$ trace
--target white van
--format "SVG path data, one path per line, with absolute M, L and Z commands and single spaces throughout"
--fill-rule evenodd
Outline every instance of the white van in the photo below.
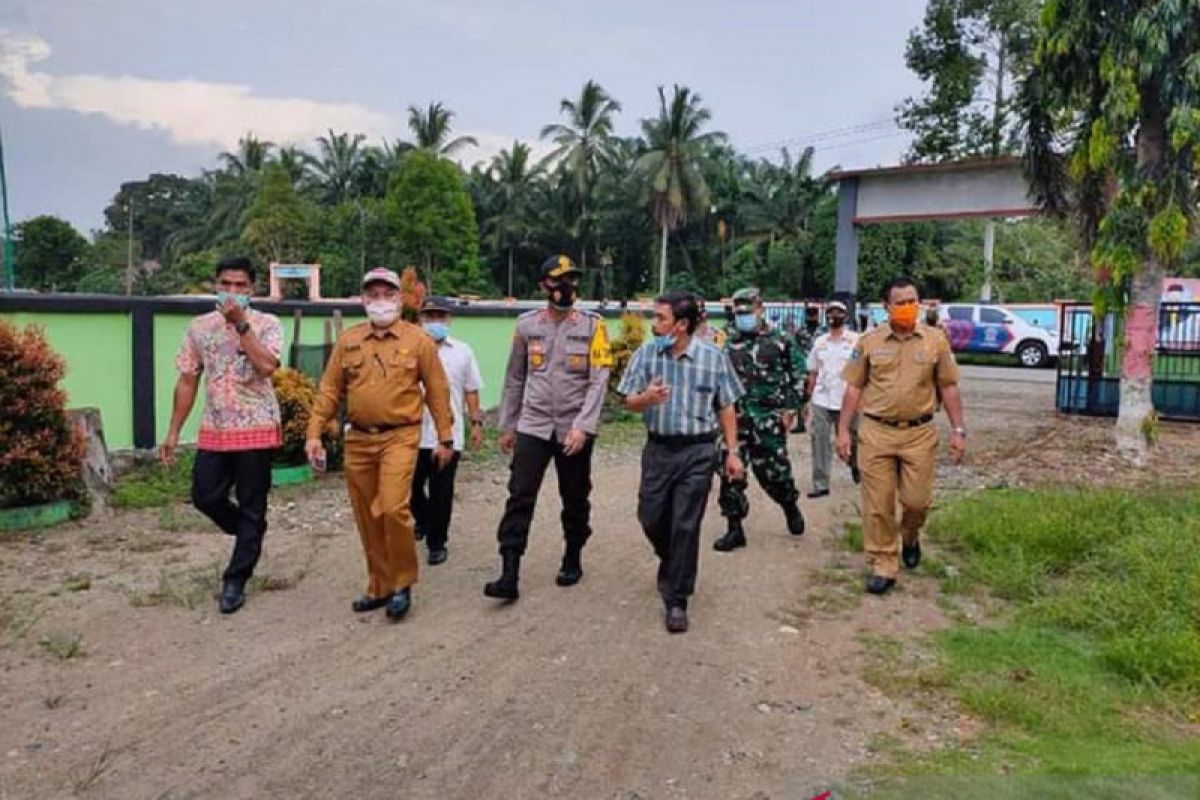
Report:
M 939 324 L 947 333 L 953 349 L 959 352 L 993 353 L 1015 355 L 1023 366 L 1032 368 L 1044 366 L 1059 350 L 1058 332 L 1036 326 L 1000 306 L 977 304 L 952 304 L 938 305 Z

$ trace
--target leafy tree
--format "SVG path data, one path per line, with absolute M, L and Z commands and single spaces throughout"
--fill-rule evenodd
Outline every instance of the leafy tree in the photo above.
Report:
M 478 231 L 470 198 L 466 190 L 460 168 L 428 151 L 419 151 L 408 155 L 394 176 L 388 197 L 390 224 L 396 254 L 403 260 L 417 263 L 435 293 L 481 289 L 478 259 Z
M 454 112 L 446 108 L 439 102 L 432 102 L 425 111 L 416 106 L 409 106 L 408 125 L 414 136 L 413 148 L 449 157 L 466 146 L 477 146 L 478 142 L 474 137 L 468 136 L 450 137 Z
M 41 215 L 14 225 L 15 252 L 14 256 L 15 278 L 18 286 L 45 291 L 73 292 L 84 272 L 84 259 L 88 249 L 88 241 L 66 221 L 50 215 Z
M 532 162 L 530 146 L 515 140 L 511 149 L 503 150 L 493 158 L 488 172 L 493 182 L 493 213 L 489 216 L 486 226 L 489 230 L 491 242 L 496 246 L 507 250 L 507 279 L 505 284 L 508 296 L 513 296 L 514 282 L 514 257 L 516 249 L 529 240 L 532 233 L 533 205 L 537 186 L 543 171 L 541 165 Z
M 1152 395 L 1153 365 L 1162 277 L 1181 263 L 1190 223 L 1195 223 L 1200 156 L 1200 1 L 1110 3 L 1103 0 L 1046 0 L 1037 34 L 1031 71 L 1022 94 L 1029 171 L 1044 206 L 1052 211 L 1074 210 L 1081 243 L 1093 246 L 1089 255 L 1100 273 L 1100 310 L 1111 307 L 1126 314 L 1126 323 L 1116 441 L 1119 452 L 1136 461 L 1144 461 L 1154 428 Z
M 286 262 L 304 258 L 305 242 L 312 217 L 310 209 L 299 196 L 284 168 L 277 164 L 269 164 L 264 170 L 260 187 L 243 218 L 242 242 L 263 262 Z
M 362 134 L 335 133 L 330 129 L 327 136 L 317 137 L 318 155 L 305 155 L 304 160 L 311 174 L 311 181 L 319 201 L 329 205 L 336 205 L 356 195 L 356 180 L 365 155 L 361 146 L 366 137 Z
M 1016 149 L 1016 122 L 1011 89 L 1016 77 L 1023 74 L 1028 62 L 1040 1 L 1036 0 L 929 0 L 922 26 L 910 34 L 905 54 L 908 67 L 930 87 L 926 97 L 906 99 L 897 109 L 899 124 L 915 134 L 908 158 L 914 161 L 938 161 L 977 156 L 998 156 Z
M 652 215 L 661 230 L 659 289 L 665 290 L 667 278 L 667 239 L 669 232 L 686 223 L 690 215 L 702 214 L 709 209 L 710 193 L 699 167 L 708 145 L 724 142 L 725 134 L 713 131 L 701 132 L 711 118 L 711 113 L 702 104 L 701 98 L 686 87 L 674 85 L 671 102 L 667 101 L 663 87 L 658 87 L 660 104 L 658 118 L 642 121 L 642 127 L 648 148 L 638 164 L 649 179 L 652 201 Z

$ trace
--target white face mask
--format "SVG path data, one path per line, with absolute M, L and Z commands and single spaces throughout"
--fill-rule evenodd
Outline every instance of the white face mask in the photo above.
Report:
M 400 315 L 400 307 L 398 302 L 384 300 L 377 300 L 364 303 L 368 319 L 377 326 L 384 327 L 391 325 Z

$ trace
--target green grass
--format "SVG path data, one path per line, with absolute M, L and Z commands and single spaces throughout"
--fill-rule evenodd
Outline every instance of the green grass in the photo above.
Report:
M 175 465 L 164 467 L 157 463 L 138 467 L 124 476 L 118 481 L 109 498 L 110 504 L 115 507 L 128 509 L 160 507 L 189 498 L 194 452 L 180 453 Z
M 958 572 L 952 585 L 945 580 L 946 564 L 937 565 L 944 591 L 986 590 L 1010 603 L 998 622 L 984 626 L 960 624 L 933 635 L 934 661 L 913 665 L 900 687 L 925 689 L 950 698 L 986 728 L 977 739 L 934 752 L 887 756 L 887 766 L 874 778 L 905 779 L 873 797 L 1200 797 L 1200 550 L 1200 491 L 1193 488 L 1135 493 L 1117 490 L 990 491 L 955 500 L 933 518 L 928 536 L 941 544 Z M 880 675 L 896 675 L 898 654 L 892 653 L 891 668 L 865 675 L 888 687 Z

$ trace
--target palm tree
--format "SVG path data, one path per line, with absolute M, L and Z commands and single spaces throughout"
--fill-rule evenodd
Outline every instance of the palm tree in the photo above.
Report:
M 279 149 L 275 160 L 283 169 L 291 181 L 293 186 L 299 186 L 306 176 L 308 155 L 297 147 L 289 145 Z
M 508 297 L 513 297 L 514 249 L 527 240 L 532 230 L 532 208 L 536 186 L 543 172 L 543 165 L 531 162 L 531 151 L 530 146 L 515 140 L 510 150 L 502 150 L 493 159 L 487 172 L 494 183 L 494 214 L 489 221 L 490 234 L 496 247 L 507 247 L 508 264 L 507 279 Z
M 430 151 L 438 155 L 448 156 L 465 146 L 478 146 L 478 141 L 472 136 L 460 136 L 450 140 L 451 122 L 454 112 L 442 106 L 441 102 L 432 102 L 425 111 L 415 106 L 409 106 L 408 124 L 415 137 L 414 148 Z
M 709 190 L 699 168 L 708 148 L 725 142 L 726 138 L 722 132 L 701 132 L 712 116 L 702 104 L 700 96 L 676 84 L 669 105 L 662 86 L 658 87 L 660 106 L 658 118 L 642 120 L 642 128 L 649 150 L 639 158 L 639 167 L 649 179 L 652 198 L 652 215 L 662 231 L 660 259 L 659 292 L 666 291 L 667 245 L 669 232 L 686 223 L 689 215 L 706 211 L 710 201 Z
M 259 173 L 268 162 L 271 150 L 276 146 L 272 142 L 260 140 L 252 133 L 248 133 L 245 137 L 239 139 L 237 153 L 223 152 L 217 157 L 224 166 L 226 172 L 236 177 L 241 177 L 251 173 Z
M 330 205 L 335 205 L 354 196 L 356 176 L 363 163 L 364 153 L 361 146 L 366 137 L 360 133 L 335 133 L 329 129 L 328 135 L 316 138 L 319 155 L 306 154 L 305 160 L 312 174 L 312 181 L 322 201 Z
M 611 147 L 613 117 L 622 107 L 595 81 L 589 80 L 584 84 L 578 100 L 562 99 L 559 112 L 566 115 L 568 124 L 547 124 L 541 131 L 541 139 L 552 139 L 557 148 L 546 158 L 548 162 L 556 163 L 572 177 L 580 202 L 580 214 L 577 226 L 582 269 L 587 270 L 587 232 L 590 221 L 589 214 L 599 170 Z

